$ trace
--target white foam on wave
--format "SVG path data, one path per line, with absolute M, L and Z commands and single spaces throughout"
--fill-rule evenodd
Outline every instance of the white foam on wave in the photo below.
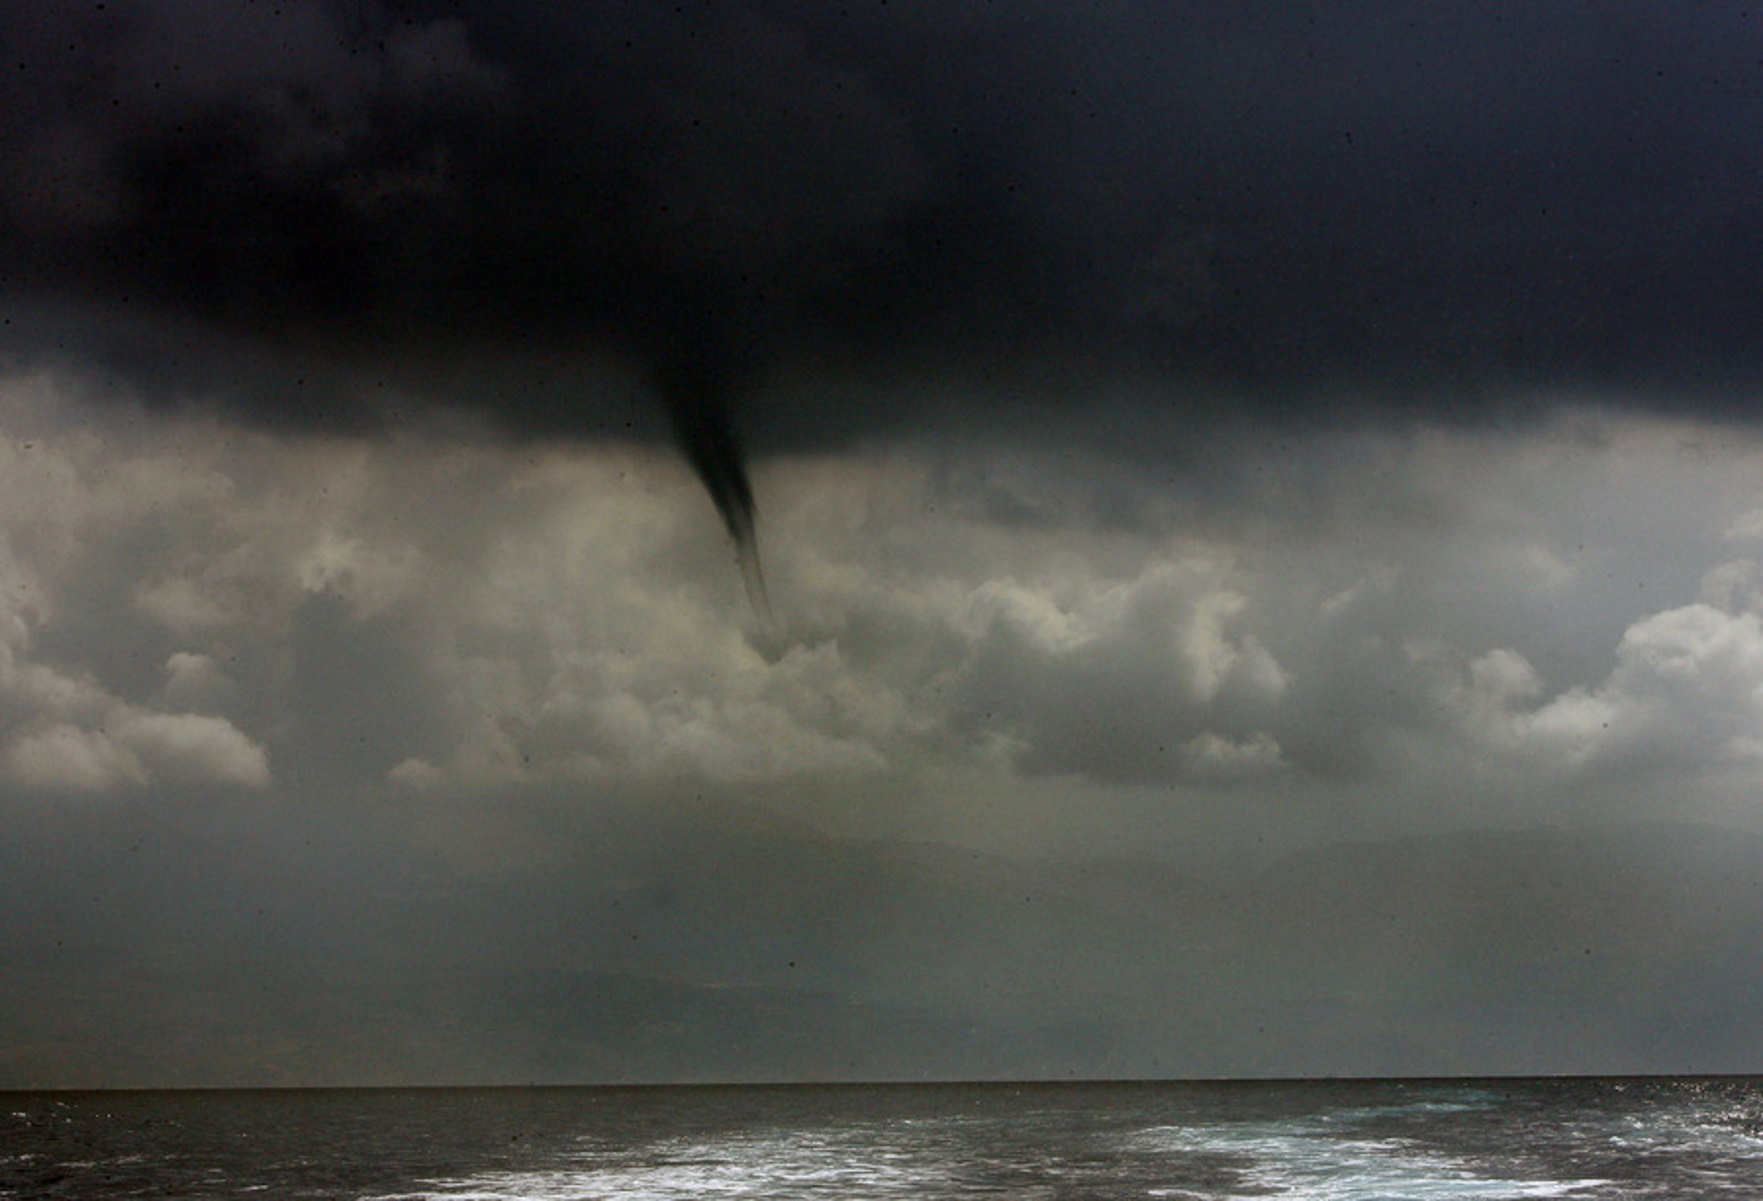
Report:
M 1139 1133 L 1140 1146 L 1151 1142 L 1167 1151 L 1228 1156 L 1240 1162 L 1242 1190 L 1220 1195 L 1220 1201 L 1239 1198 L 1301 1197 L 1308 1201 L 1526 1201 L 1533 1198 L 1570 1197 L 1609 1183 L 1603 1180 L 1524 1180 L 1494 1177 L 1475 1171 L 1466 1160 L 1422 1149 L 1409 1140 L 1345 1138 L 1330 1130 L 1338 1121 L 1312 1118 L 1287 1121 L 1155 1128 Z
M 922 1196 L 927 1188 L 947 1184 L 947 1173 L 918 1156 L 848 1130 L 757 1135 L 737 1134 L 709 1141 L 668 1140 L 649 1146 L 640 1157 L 552 1170 L 499 1172 L 465 1180 L 432 1181 L 429 1190 L 370 1199 L 376 1201 L 675 1201 L 686 1198 L 766 1199 L 770 1201 L 833 1196 L 860 1201 Z

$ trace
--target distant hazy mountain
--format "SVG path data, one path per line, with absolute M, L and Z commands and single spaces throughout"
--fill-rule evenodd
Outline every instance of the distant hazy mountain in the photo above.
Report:
M 6 854 L 56 854 L 91 887 L 55 902 L 6 895 L 12 920 L 0 931 L 0 1019 L 13 1033 L 0 1084 L 517 1082 L 611 1080 L 1688 1072 L 1763 1061 L 1763 838 L 1678 824 L 1467 833 L 1311 849 L 1233 887 L 1202 885 L 1152 861 L 1032 864 L 950 847 L 830 838 L 745 809 L 683 814 L 629 808 L 573 816 L 558 858 L 543 873 L 445 871 L 395 846 L 353 849 L 319 873 L 289 843 L 253 864 L 203 863 L 200 836 L 149 822 L 116 839 L 6 844 Z

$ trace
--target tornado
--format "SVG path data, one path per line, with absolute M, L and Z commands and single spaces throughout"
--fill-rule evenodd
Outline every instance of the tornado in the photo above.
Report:
M 670 422 L 676 445 L 704 487 L 732 540 L 747 597 L 757 620 L 768 634 L 776 629 L 765 583 L 757 538 L 757 508 L 733 413 L 735 399 L 747 385 L 749 372 L 738 356 L 713 346 L 714 339 L 704 339 L 689 345 L 676 345 L 654 365 L 657 390 Z

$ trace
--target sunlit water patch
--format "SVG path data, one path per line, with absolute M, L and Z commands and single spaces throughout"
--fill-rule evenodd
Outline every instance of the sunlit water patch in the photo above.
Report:
M 550 1170 L 495 1173 L 476 1178 L 430 1182 L 429 1188 L 399 1197 L 446 1198 L 450 1201 L 557 1201 L 600 1197 L 608 1201 L 657 1201 L 664 1198 L 757 1198 L 842 1197 L 858 1199 L 918 1196 L 947 1185 L 947 1177 L 900 1140 L 861 1130 L 732 1134 L 712 1140 L 662 1140 L 638 1153 L 587 1152 L 579 1163 Z
M 1214 1195 L 1220 1198 L 1283 1196 L 1315 1201 L 1513 1201 L 1526 1198 L 1584 1197 L 1610 1182 L 1599 1179 L 1525 1179 L 1490 1173 L 1486 1165 L 1461 1157 L 1428 1150 L 1409 1139 L 1351 1137 L 1335 1120 L 1319 1118 L 1298 1121 L 1163 1129 L 1146 1132 L 1145 1141 L 1177 1153 L 1225 1155 L 1238 1165 L 1239 1182 L 1231 1192 Z
M 765 1135 L 738 1133 L 703 1141 L 662 1140 L 638 1156 L 594 1153 L 572 1167 L 439 1182 L 397 1201 L 589 1201 L 663 1201 L 699 1197 L 795 1199 L 833 1197 L 870 1201 L 899 1197 L 950 1198 L 989 1196 L 1036 1199 L 1139 1196 L 1177 1201 L 1227 1201 L 1271 1196 L 1323 1201 L 1516 1201 L 1529 1198 L 1642 1196 L 1610 1179 L 1548 1172 L 1543 1158 L 1447 1153 L 1408 1136 L 1368 1132 L 1406 1124 L 1438 1130 L 1501 1111 L 1493 1094 L 1464 1089 L 1410 1102 L 1226 1122 L 1195 1122 L 1112 1132 L 1094 1125 L 1097 1115 L 1027 1107 L 1007 1124 L 968 1113 Z
M 689 1199 L 993 1201 L 1250 1201 L 1517 1201 L 1532 1198 L 1620 1201 L 1751 1201 L 1763 1195 L 1763 1095 L 1749 1080 L 1695 1081 L 1342 1082 L 750 1088 L 554 1089 L 12 1095 L 0 1099 L 0 1199 L 180 1197 L 189 1201 L 260 1196 L 328 1201 L 683 1201 Z

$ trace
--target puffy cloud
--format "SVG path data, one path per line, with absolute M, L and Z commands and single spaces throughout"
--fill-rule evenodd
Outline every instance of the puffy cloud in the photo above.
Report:
M 265 750 L 223 717 L 165 713 L 123 701 L 90 677 L 68 675 L 46 665 L 28 662 L 28 646 L 0 648 L 0 773 L 16 783 L 29 787 L 88 791 L 153 783 L 196 783 L 259 788 L 270 784 L 270 772 Z M 173 683 L 185 689 L 216 686 L 222 679 L 210 669 L 196 665 L 201 656 L 184 656 L 174 667 Z
M 1748 611 L 1763 611 L 1763 566 L 1751 559 L 1740 559 L 1720 564 L 1709 570 L 1702 578 L 1697 599 L 1718 609 L 1730 612 Z
M 1179 559 L 1155 555 L 1132 579 L 1078 574 L 1035 587 L 1016 581 L 987 581 L 972 593 L 964 616 L 971 644 L 952 721 L 972 731 L 997 729 L 1018 743 L 1022 766 L 1037 772 L 1077 772 L 1106 780 L 1170 779 L 1194 764 L 1209 772 L 1224 763 L 1263 758 L 1274 740 L 1255 723 L 1269 716 L 1289 684 L 1289 675 L 1254 635 L 1235 628 L 1248 606 L 1228 559 L 1195 547 Z M 1210 727 L 1230 722 L 1234 733 L 1223 736 Z
M 25 788 L 93 792 L 124 786 L 139 786 L 148 782 L 147 772 L 136 756 L 102 731 L 83 729 L 65 722 L 24 730 L 0 745 L 0 768 L 10 781 Z
M 1460 698 L 1468 725 L 1485 745 L 1540 770 L 1635 774 L 1706 770 L 1763 759 L 1763 621 L 1755 611 L 1730 613 L 1704 603 L 1695 603 L 1647 616 L 1626 629 L 1616 649 L 1616 665 L 1602 684 L 1571 688 L 1536 704 L 1545 689 L 1541 676 L 1521 654 L 1507 648 L 1488 652 L 1473 663 Z
M 394 782 L 411 788 L 422 789 L 438 786 L 446 781 L 446 774 L 442 769 L 423 759 L 413 757 L 401 761 L 387 773 L 387 778 Z
M 1265 731 L 1257 731 L 1242 739 L 1235 740 L 1207 731 L 1183 744 L 1182 753 L 1189 773 L 1197 780 L 1219 782 L 1255 778 L 1288 766 L 1277 741 Z
M 1505 647 L 1488 652 L 1470 664 L 1467 700 L 1474 710 L 1482 713 L 1503 714 L 1514 704 L 1534 698 L 1542 692 L 1544 683 L 1534 667 L 1519 653 Z
M 91 733 L 108 721 L 108 748 L 58 732 L 23 744 L 32 763 L 48 762 L 44 747 L 86 747 L 85 767 L 60 773 L 92 782 L 203 777 L 240 784 L 265 782 L 269 754 L 327 778 L 470 785 L 563 777 L 615 784 L 692 780 L 711 786 L 874 774 L 951 757 L 992 763 L 1002 747 L 1030 772 L 1078 772 L 1099 779 L 1237 776 L 1278 756 L 1258 721 L 1288 688 L 1289 675 L 1258 635 L 1241 627 L 1252 606 L 1229 552 L 1199 541 L 1129 530 L 1098 548 L 1068 546 L 1070 523 L 1090 520 L 1084 505 L 1055 497 L 1038 526 L 999 525 L 910 455 L 774 464 L 766 480 L 781 499 L 773 567 L 790 636 L 774 645 L 749 628 L 721 538 L 689 476 L 670 460 L 638 448 L 542 449 L 411 436 L 408 440 L 272 439 L 211 424 L 168 422 L 124 432 L 97 424 L 60 431 L 33 450 L 62 481 L 60 552 L 19 559 L 45 576 L 44 593 L 70 588 L 115 610 L 110 627 L 20 616 L 15 695 L 25 717 L 48 715 Z M 140 647 L 160 646 L 161 674 L 131 684 Z M 1066 705 L 1069 690 L 1112 718 L 1108 735 Z M 57 666 L 27 645 L 48 638 Z M 984 471 L 954 487 L 992 487 Z M 1032 474 L 1013 486 L 1033 497 Z
M 0 771 L 9 782 L 28 788 L 90 792 L 155 784 L 263 788 L 272 782 L 266 751 L 223 718 L 188 714 L 153 713 L 118 704 L 110 709 L 102 726 L 90 727 L 49 719 L 32 720 L 0 741 Z
M 168 783 L 194 783 L 261 788 L 271 783 L 266 752 L 223 718 L 201 715 L 132 712 L 122 716 L 111 735 L 117 745 L 131 752 L 144 766 L 151 779 Z
M 416 577 L 417 553 L 414 547 L 370 547 L 355 537 L 342 537 L 326 531 L 301 559 L 296 568 L 300 585 L 308 591 L 328 593 L 346 598 L 354 612 L 361 616 L 371 616 L 385 608 L 407 593 Z
M 105 429 L 81 424 L 45 376 L 8 380 L 0 454 L 7 484 L 0 496 L 0 678 L 0 773 L 21 786 L 86 791 L 164 782 L 263 787 L 270 779 L 265 749 L 223 717 L 161 712 L 160 703 L 179 709 L 224 705 L 229 682 L 206 654 L 181 650 L 166 658 L 163 695 L 126 696 L 94 669 L 124 655 L 137 660 L 149 642 L 123 622 L 106 629 L 100 617 L 110 592 L 129 590 L 118 569 L 138 558 L 127 549 L 153 534 L 166 515 L 223 503 L 231 496 L 199 452 L 182 460 L 162 445 L 134 443 L 121 423 Z M 179 431 L 202 440 L 203 426 Z

